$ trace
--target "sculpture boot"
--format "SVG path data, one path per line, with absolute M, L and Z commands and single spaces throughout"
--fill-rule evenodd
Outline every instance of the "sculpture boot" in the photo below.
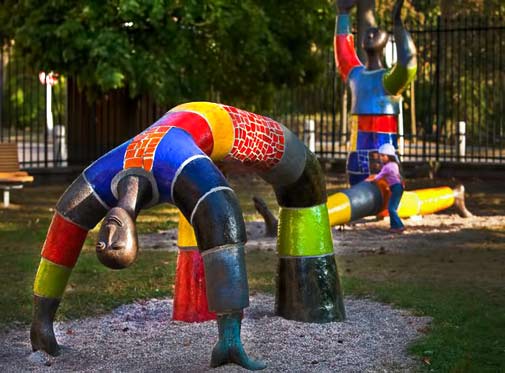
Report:
M 454 205 L 456 208 L 457 212 L 460 217 L 465 218 L 471 217 L 474 215 L 466 208 L 465 201 L 465 189 L 463 185 L 459 184 L 453 189 L 454 193 L 455 200 Z
M 34 295 L 33 318 L 31 327 L 30 336 L 33 351 L 42 350 L 53 356 L 58 356 L 60 352 L 60 348 L 56 340 L 54 333 L 53 325 L 55 314 L 60 302 L 60 299 L 41 297 Z
M 248 357 L 244 349 L 240 338 L 241 322 L 241 315 L 240 311 L 235 313 L 218 315 L 217 319 L 219 334 L 219 339 L 212 351 L 211 363 L 211 367 L 216 367 L 230 363 L 235 363 L 249 370 L 260 370 L 266 368 L 266 364 L 262 361 L 254 360 Z

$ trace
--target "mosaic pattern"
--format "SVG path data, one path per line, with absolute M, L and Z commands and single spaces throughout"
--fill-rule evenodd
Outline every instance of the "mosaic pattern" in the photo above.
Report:
M 257 169 L 265 171 L 270 169 L 278 163 L 281 159 L 285 149 L 284 136 L 281 126 L 272 119 L 228 106 L 223 106 L 232 119 L 234 125 L 235 137 L 234 143 L 229 156 Z
M 153 126 L 135 137 L 129 145 L 126 151 L 124 159 L 124 169 L 133 168 L 142 168 L 147 171 L 151 171 L 153 164 L 156 149 L 164 135 L 172 128 L 172 126 L 166 125 L 160 125 L 158 126 Z

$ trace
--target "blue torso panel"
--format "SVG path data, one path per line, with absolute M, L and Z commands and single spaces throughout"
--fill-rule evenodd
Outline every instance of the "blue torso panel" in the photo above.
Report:
M 352 100 L 351 113 L 358 115 L 379 115 L 383 114 L 394 115 L 399 115 L 399 104 L 400 96 L 396 97 L 389 94 L 385 89 L 383 83 L 383 76 L 388 71 L 384 69 L 369 71 L 363 66 L 359 66 L 352 69 L 349 75 L 348 80 L 352 95 Z

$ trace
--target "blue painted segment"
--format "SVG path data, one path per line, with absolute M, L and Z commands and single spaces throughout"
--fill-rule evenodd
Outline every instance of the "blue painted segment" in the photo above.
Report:
M 377 150 L 381 145 L 389 143 L 389 144 L 393 144 L 394 147 L 397 148 L 397 134 L 390 133 L 386 133 L 364 132 L 358 131 L 357 140 L 357 149 Z
M 102 200 L 109 206 L 115 206 L 117 201 L 111 190 L 111 182 L 115 175 L 123 169 L 124 156 L 128 146 L 132 140 L 128 140 L 128 141 L 117 147 L 104 155 L 94 162 L 82 172 L 93 189 Z
M 352 94 L 351 113 L 355 114 L 370 115 L 386 114 L 391 115 L 398 115 L 400 110 L 399 105 L 400 96 L 391 96 L 385 89 L 383 83 L 383 77 L 387 70 L 384 69 L 369 71 L 363 66 L 359 66 L 351 70 L 348 79 Z
M 337 35 L 343 35 L 350 34 L 350 18 L 348 14 L 338 15 L 337 17 L 335 33 Z
M 173 203 L 171 196 L 171 186 L 177 171 L 184 161 L 195 155 L 205 155 L 197 146 L 194 142 L 193 138 L 184 130 L 177 128 L 172 128 L 162 139 L 156 150 L 152 172 L 157 182 L 158 188 L 160 195 L 160 202 L 166 202 Z M 201 178 L 205 178 L 205 175 L 200 175 Z

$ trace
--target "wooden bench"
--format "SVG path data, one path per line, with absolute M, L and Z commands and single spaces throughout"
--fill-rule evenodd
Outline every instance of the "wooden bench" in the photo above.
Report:
M 15 189 L 21 189 L 25 183 L 33 182 L 33 176 L 30 176 L 27 172 L 19 170 L 19 163 L 18 152 L 16 143 L 0 143 L 0 189 L 3 189 L 3 203 L 4 207 L 8 207 L 10 203 L 10 190 Z

